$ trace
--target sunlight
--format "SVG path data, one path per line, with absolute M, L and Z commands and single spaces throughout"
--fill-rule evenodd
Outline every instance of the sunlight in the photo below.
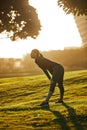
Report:
M 37 10 L 38 16 L 40 20 L 42 27 L 39 35 L 36 39 L 28 38 L 26 39 L 28 40 L 21 40 L 13 42 L 11 40 L 7 39 L 0 39 L 0 57 L 22 57 L 27 53 L 29 53 L 32 49 L 37 48 L 42 51 L 55 50 L 63 49 L 67 47 L 77 47 L 81 46 L 81 42 L 82 42 L 75 23 L 72 15 L 66 15 L 63 11 L 62 9 L 58 8 L 57 4 L 57 0 L 29 0 L 31 5 L 35 7 Z
M 55 49 L 64 49 L 64 47 L 70 46 L 68 47 L 75 46 L 81 46 L 81 39 L 79 33 L 72 15 L 66 15 L 62 9 L 58 8 L 57 4 L 57 0 L 46 0 L 42 1 L 36 0 L 30 0 L 31 4 L 37 8 L 37 10 L 42 26 L 42 32 L 41 30 L 40 34 L 37 39 L 39 46 L 41 48 L 40 46 L 42 46 L 42 49 L 40 50 L 46 49 L 44 50 Z M 45 44 L 43 45 L 41 44 Z M 45 45 L 46 44 L 46 47 Z

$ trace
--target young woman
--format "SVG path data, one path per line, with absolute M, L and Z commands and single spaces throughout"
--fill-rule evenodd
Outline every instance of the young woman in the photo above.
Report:
M 64 90 L 63 81 L 64 73 L 64 69 L 62 65 L 52 61 L 44 57 L 43 56 L 39 51 L 40 50 L 34 49 L 31 51 L 31 58 L 34 58 L 35 59 L 35 63 L 43 70 L 47 77 L 50 81 L 50 88 L 47 96 L 45 100 L 46 101 L 44 101 L 39 105 L 44 106 L 50 105 L 49 104 L 49 100 L 51 97 L 54 91 L 56 84 L 57 82 L 59 87 L 60 93 L 60 97 L 58 101 L 55 103 L 61 103 L 63 102 Z

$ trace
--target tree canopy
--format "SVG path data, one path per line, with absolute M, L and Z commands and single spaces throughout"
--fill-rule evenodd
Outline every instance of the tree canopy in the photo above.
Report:
M 87 15 L 87 0 L 58 0 L 58 5 L 60 8 L 61 6 L 63 10 L 68 14 L 73 13 L 71 14 L 78 15 Z
M 0 33 L 4 32 L 4 34 L 5 32 L 10 39 L 11 37 L 11 40 L 16 40 L 20 38 L 21 39 L 25 39 L 29 36 L 33 37 L 31 38 L 36 38 L 39 33 L 39 31 L 41 27 L 36 10 L 36 9 L 29 5 L 29 0 L 0 0 Z

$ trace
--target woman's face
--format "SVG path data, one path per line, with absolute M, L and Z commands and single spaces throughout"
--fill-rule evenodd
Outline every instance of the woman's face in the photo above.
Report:
M 32 58 L 36 59 L 38 54 L 36 52 L 32 52 L 31 54 L 31 58 Z

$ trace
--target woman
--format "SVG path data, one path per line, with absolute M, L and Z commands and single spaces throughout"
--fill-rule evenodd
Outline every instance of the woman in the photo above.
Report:
M 58 101 L 55 103 L 63 103 L 64 90 L 63 81 L 64 74 L 64 70 L 63 66 L 46 58 L 44 57 L 43 56 L 39 51 L 40 50 L 34 49 L 31 51 L 31 58 L 34 58 L 35 59 L 35 63 L 43 70 L 47 77 L 50 81 L 50 88 L 47 96 L 45 100 L 46 101 L 44 101 L 39 105 L 41 106 L 45 106 L 49 105 L 49 100 L 51 97 L 54 91 L 56 84 L 57 82 L 59 87 L 60 93 L 60 97 Z M 49 75 L 51 74 L 52 76 Z

